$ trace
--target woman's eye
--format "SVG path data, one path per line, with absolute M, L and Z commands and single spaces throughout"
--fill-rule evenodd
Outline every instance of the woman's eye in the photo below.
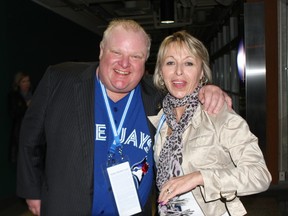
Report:
M 185 65 L 188 66 L 193 66 L 193 63 L 191 62 L 186 62 Z
M 168 61 L 167 60 L 166 65 L 174 65 L 174 62 L 172 61 Z

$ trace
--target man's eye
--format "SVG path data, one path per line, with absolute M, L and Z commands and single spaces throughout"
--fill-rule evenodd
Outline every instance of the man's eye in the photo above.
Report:
M 121 55 L 121 53 L 117 51 L 112 51 L 113 54 L 117 55 Z
M 131 57 L 134 59 L 142 59 L 142 57 L 138 55 L 136 55 Z

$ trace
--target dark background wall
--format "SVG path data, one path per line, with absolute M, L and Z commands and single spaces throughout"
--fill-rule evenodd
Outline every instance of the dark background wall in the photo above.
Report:
M 1 102 L 0 107 L 0 171 L 0 199 L 13 196 L 15 195 L 16 167 L 8 162 L 8 154 L 9 136 L 11 124 L 7 108 L 7 95 L 10 90 L 14 75 L 17 71 L 22 70 L 30 74 L 33 86 L 36 87 L 44 72 L 48 65 L 54 64 L 65 61 L 98 61 L 100 38 L 91 32 L 48 10 L 36 4 L 30 0 L 3 0 L 0 4 L 0 69 L 1 73 L 0 84 L 1 88 L 0 95 Z

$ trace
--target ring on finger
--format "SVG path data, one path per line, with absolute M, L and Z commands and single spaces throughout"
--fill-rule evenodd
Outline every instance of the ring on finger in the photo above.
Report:
M 166 193 L 169 194 L 173 193 L 172 192 L 172 189 L 171 191 L 168 187 L 168 189 L 166 189 Z

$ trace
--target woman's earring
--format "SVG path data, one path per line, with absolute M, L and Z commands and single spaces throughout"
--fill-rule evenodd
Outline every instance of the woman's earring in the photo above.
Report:
M 162 74 L 160 72 L 160 84 L 161 86 L 165 86 L 164 80 Z
M 207 84 L 208 83 L 208 79 L 204 76 L 202 76 L 202 78 L 200 80 L 200 84 L 203 86 Z

